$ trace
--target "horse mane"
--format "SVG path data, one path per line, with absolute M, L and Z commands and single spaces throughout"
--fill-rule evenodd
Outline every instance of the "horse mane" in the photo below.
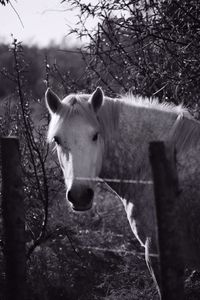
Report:
M 107 143 L 106 140 L 108 140 L 112 139 L 113 136 L 117 130 L 119 121 L 120 107 L 120 102 L 116 99 L 105 97 L 105 99 L 104 103 L 101 108 L 98 114 L 98 119 L 100 123 L 101 129 L 102 127 L 102 132 L 105 139 L 106 144 Z
M 110 132 L 111 137 L 117 128 L 119 117 L 120 112 L 123 105 L 130 105 L 131 107 L 142 108 L 149 109 L 147 110 L 161 111 L 174 114 L 178 117 L 180 115 L 190 119 L 192 118 L 187 108 L 182 105 L 183 104 L 178 105 L 178 106 L 172 103 L 168 103 L 166 102 L 160 103 L 157 98 L 150 98 L 139 96 L 135 96 L 129 93 L 119 98 L 113 98 L 105 97 L 105 105 L 101 108 L 100 115 L 100 121 L 102 122 L 104 130 L 109 128 L 108 133 Z M 178 128 L 175 130 L 178 131 Z M 180 140 L 179 143 L 180 145 Z
M 188 109 L 181 104 L 177 106 L 174 104 L 165 102 L 160 104 L 157 99 L 153 98 L 145 98 L 138 96 L 134 96 L 129 94 L 121 99 L 128 104 L 133 105 L 137 107 L 142 107 L 150 109 L 172 113 L 174 113 L 177 115 L 175 123 L 173 125 L 168 137 L 167 142 L 171 143 L 176 147 L 177 151 L 186 151 L 192 147 L 196 147 L 200 143 L 199 138 L 200 140 L 200 122 L 194 119 L 190 113 L 189 113 Z
M 186 116 L 182 114 L 180 114 L 177 118 L 173 126 L 169 136 L 169 142 L 173 144 L 179 152 L 180 151 L 185 151 L 200 144 L 200 122 L 191 117 Z
M 153 97 L 147 98 L 148 97 L 136 96 L 132 95 L 134 94 L 129 93 L 121 97 L 121 101 L 130 105 L 132 105 L 136 107 L 140 107 L 157 110 L 159 111 L 163 111 L 178 114 L 176 115 L 182 114 L 187 115 L 189 118 L 190 114 L 185 106 L 181 105 L 183 104 L 176 105 L 172 103 L 165 102 L 161 102 L 161 104 L 158 99 Z

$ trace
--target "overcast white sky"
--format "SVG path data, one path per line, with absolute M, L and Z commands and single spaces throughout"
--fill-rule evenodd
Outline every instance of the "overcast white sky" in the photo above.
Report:
M 79 11 L 72 11 L 67 1 L 61 4 L 61 0 L 10 0 L 19 15 L 23 24 L 23 27 L 13 8 L 9 5 L 4 6 L 0 5 L 0 42 L 12 42 L 11 33 L 19 40 L 30 45 L 37 44 L 42 47 L 47 45 L 52 41 L 59 45 L 64 38 L 66 39 L 66 45 L 72 46 L 78 41 L 75 36 L 66 38 L 66 35 L 69 31 L 69 26 L 73 27 L 77 21 L 76 15 Z M 90 21 L 92 26 L 94 26 L 93 21 Z

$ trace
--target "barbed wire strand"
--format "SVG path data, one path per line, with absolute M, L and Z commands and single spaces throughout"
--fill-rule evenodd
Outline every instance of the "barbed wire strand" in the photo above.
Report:
M 81 181 L 89 181 L 105 183 L 107 182 L 114 183 L 118 183 L 135 184 L 152 185 L 153 185 L 153 181 L 151 180 L 143 180 L 127 179 L 110 178 L 101 178 L 95 177 L 97 178 L 83 177 L 75 177 L 74 179 Z
M 97 178 L 81 177 L 75 177 L 76 180 L 85 181 L 90 181 L 102 183 L 106 184 L 108 190 L 121 199 L 120 195 L 116 192 L 107 184 L 108 182 L 117 183 L 135 184 L 152 185 L 153 185 L 153 181 L 151 180 L 144 180 L 128 179 L 108 178 L 101 178 L 95 177 Z M 82 249 L 89 250 L 99 251 L 106 252 L 106 251 L 116 253 L 121 253 L 128 254 L 136 256 L 145 257 L 145 253 L 143 252 L 132 251 L 122 250 L 114 250 L 106 248 L 87 246 L 89 247 L 81 247 Z M 160 256 L 157 254 L 153 253 L 149 253 L 149 256 L 158 258 Z
M 120 249 L 119 250 L 106 248 L 100 247 L 85 246 L 81 246 L 80 248 L 86 250 L 91 251 L 89 250 L 93 251 L 97 251 L 108 252 L 117 253 L 121 254 L 122 253 L 136 256 L 140 256 L 145 257 L 145 253 L 143 252 L 132 251 Z M 157 257 L 158 259 L 159 255 L 154 253 L 149 253 L 149 256 L 153 257 Z

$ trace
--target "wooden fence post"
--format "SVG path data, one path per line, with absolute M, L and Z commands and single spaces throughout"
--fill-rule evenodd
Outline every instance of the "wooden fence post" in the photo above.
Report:
M 6 300 L 25 300 L 26 296 L 26 260 L 25 237 L 25 223 L 23 195 L 22 174 L 20 159 L 19 142 L 16 137 L 1 137 L 1 151 L 2 173 L 2 210 L 4 230 L 4 247 L 5 261 L 6 283 Z
M 168 149 L 168 153 L 163 142 L 152 142 L 149 149 L 150 153 L 150 159 L 154 184 L 155 204 L 156 208 L 158 231 L 158 239 L 160 259 L 161 279 L 161 290 L 162 300 L 182 300 L 184 297 L 184 266 L 181 248 L 181 244 L 182 236 L 180 215 L 179 208 L 179 200 L 178 196 L 179 192 L 178 187 L 178 178 L 176 168 L 176 161 L 174 149 Z

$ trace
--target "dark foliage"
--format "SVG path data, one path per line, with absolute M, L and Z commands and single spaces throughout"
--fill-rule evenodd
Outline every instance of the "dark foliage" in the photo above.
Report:
M 130 91 L 136 94 L 147 96 L 156 96 L 162 101 L 168 101 L 178 103 L 183 103 L 190 106 L 198 105 L 198 101 L 200 93 L 200 69 L 199 64 L 200 54 L 199 50 L 200 44 L 200 2 L 197 0 L 188 1 L 176 0 L 148 1 L 144 0 L 130 1 L 123 0 L 99 1 L 94 6 L 91 2 L 87 5 L 80 1 L 72 1 L 71 3 L 80 9 L 80 20 L 73 32 L 75 32 L 79 35 L 90 35 L 90 43 L 87 48 L 90 55 L 84 58 L 87 60 L 90 74 L 94 85 L 99 84 L 105 87 L 110 94 Z M 93 32 L 87 26 L 87 22 L 88 18 L 96 18 L 98 23 Z
M 9 3 L 9 0 L 0 0 L 0 4 L 2 4 L 4 6 Z

